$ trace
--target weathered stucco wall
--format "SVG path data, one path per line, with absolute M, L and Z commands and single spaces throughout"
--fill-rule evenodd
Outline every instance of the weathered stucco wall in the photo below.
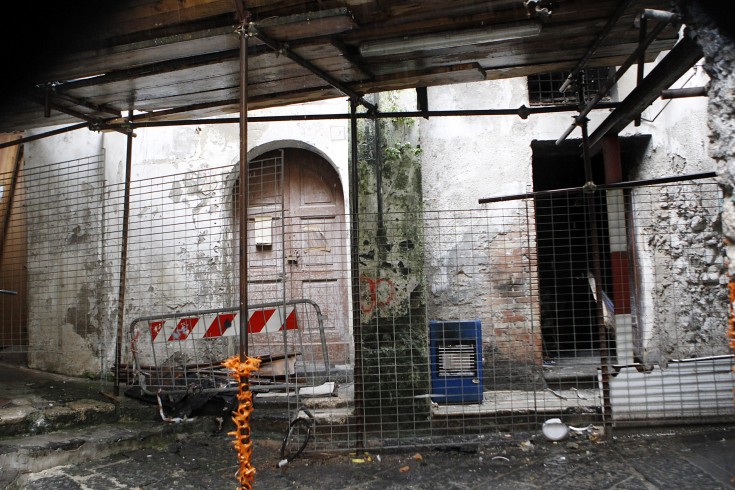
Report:
M 82 174 L 70 176 L 59 193 L 73 197 L 62 208 L 43 212 L 43 201 L 26 209 L 36 229 L 29 237 L 30 341 L 30 362 L 33 367 L 70 374 L 98 375 L 109 371 L 115 356 L 114 338 L 117 325 L 117 287 L 119 279 L 122 200 L 127 138 L 122 134 L 78 131 L 26 144 L 26 169 L 52 165 L 44 179 L 56 181 L 64 178 L 65 168 L 59 162 L 101 154 L 94 180 L 81 187 Z M 239 157 L 238 128 L 237 124 L 140 129 L 133 141 L 132 186 L 125 328 L 133 318 L 146 315 L 233 305 L 237 288 L 233 264 L 231 186 L 236 178 Z M 306 147 L 318 152 L 337 168 L 345 190 L 348 153 L 347 122 L 335 121 L 260 123 L 250 125 L 248 145 L 251 159 L 273 148 L 287 146 Z M 319 104 L 260 111 L 252 115 L 344 112 L 346 102 L 336 100 Z M 75 198 L 75 187 L 94 194 L 92 203 L 89 196 Z M 175 237 L 175 247 L 159 246 L 166 236 Z M 84 225 L 76 216 L 88 216 Z M 42 220 L 58 225 L 49 228 Z M 47 185 L 41 179 L 35 185 Z
M 533 242 L 533 205 L 524 201 L 517 201 L 479 206 L 478 198 L 528 192 L 532 190 L 532 121 L 513 116 L 482 116 L 421 119 L 422 161 L 424 172 L 424 197 L 427 219 L 427 241 L 428 314 L 430 318 L 443 320 L 478 319 L 482 321 L 484 383 L 487 389 L 531 389 L 538 384 L 538 368 L 541 358 L 540 331 L 534 321 L 539 317 L 535 278 L 535 254 L 529 248 L 529 236 Z M 525 79 L 475 83 L 429 90 L 430 108 L 438 110 L 519 107 L 528 103 Z
M 25 151 L 24 174 L 30 184 L 22 207 L 28 226 L 28 237 L 29 351 L 28 362 L 30 367 L 76 375 L 97 375 L 106 367 L 114 345 L 109 327 L 111 306 L 106 291 L 109 270 L 104 260 L 103 186 L 104 164 L 101 135 L 87 132 L 36 142 Z M 49 155 L 53 155 L 56 167 L 46 170 Z

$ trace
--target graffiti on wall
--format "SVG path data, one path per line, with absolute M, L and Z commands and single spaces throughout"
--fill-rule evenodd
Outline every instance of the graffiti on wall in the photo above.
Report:
M 395 297 L 395 287 L 393 283 L 390 279 L 382 278 L 373 278 L 365 276 L 360 276 L 360 303 L 361 311 L 365 314 L 371 314 L 377 309 L 388 306 L 392 303 Z

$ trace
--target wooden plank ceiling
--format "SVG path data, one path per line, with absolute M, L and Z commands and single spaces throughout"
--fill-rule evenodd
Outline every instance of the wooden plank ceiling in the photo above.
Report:
M 271 47 L 255 35 L 249 42 L 249 108 L 256 109 L 343 96 L 336 84 L 360 94 L 382 91 L 520 76 L 574 68 L 621 3 L 617 0 L 566 0 L 530 2 L 522 0 L 244 0 L 255 32 L 271 40 Z M 0 133 L 87 121 L 99 126 L 121 121 L 121 114 L 131 108 L 141 112 L 140 120 L 198 118 L 238 112 L 239 55 L 238 18 L 235 0 L 134 0 L 107 2 L 77 0 L 73 2 L 52 2 L 45 9 L 32 2 L 10 22 L 9 43 L 3 43 L 4 86 L 0 100 Z M 633 0 L 598 49 L 588 66 L 609 66 L 621 63 L 636 47 L 640 35 L 633 21 L 643 8 L 667 9 L 668 0 Z M 491 41 L 474 39 L 453 47 L 431 46 L 435 41 L 452 45 L 456 36 L 485 30 L 521 33 L 530 30 L 531 37 Z M 648 48 L 648 59 L 673 46 L 678 32 L 671 26 Z M 325 77 L 292 60 L 299 56 Z M 370 52 L 382 42 L 383 48 L 401 52 Z M 283 49 L 274 51 L 272 41 Z

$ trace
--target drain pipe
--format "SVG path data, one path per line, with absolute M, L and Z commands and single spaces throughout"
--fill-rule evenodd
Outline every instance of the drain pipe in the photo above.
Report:
M 240 80 L 239 84 L 240 112 L 239 127 L 240 149 L 239 178 L 239 207 L 238 211 L 239 217 L 239 314 L 240 318 L 239 347 L 240 363 L 246 363 L 249 352 L 247 329 L 248 325 L 248 289 L 247 285 L 248 271 L 248 236 L 247 232 L 248 212 L 249 171 L 247 157 L 248 135 L 248 123 L 247 119 L 248 111 L 248 43 L 250 34 L 248 28 L 249 14 L 243 11 L 242 16 L 242 23 L 240 29 Z M 243 388 L 249 389 L 249 383 L 246 377 L 242 380 Z
M 674 22 L 679 20 L 679 15 L 675 13 L 668 11 L 657 10 L 651 9 L 644 9 L 640 18 L 651 19 L 666 23 L 670 22 Z
M 666 23 L 678 20 L 678 16 L 671 12 L 648 9 L 644 9 L 638 20 L 639 36 L 639 45 L 643 43 L 645 40 L 647 32 L 647 20 L 649 19 L 657 20 Z M 641 84 L 644 78 L 645 51 L 641 51 L 638 61 L 637 70 L 637 86 Z M 640 126 L 642 119 L 639 113 L 634 120 L 634 124 L 636 127 Z
M 387 243 L 387 238 L 384 220 L 383 193 L 382 175 L 383 171 L 382 167 L 381 136 L 381 122 L 376 118 L 371 120 L 373 121 L 375 134 L 374 142 L 375 148 L 375 165 L 376 187 L 377 219 L 377 238 L 379 250 L 384 251 Z M 380 100 L 375 100 L 376 112 Z
M 708 95 L 706 87 L 702 86 L 698 87 L 688 87 L 676 89 L 668 89 L 662 90 L 661 95 L 661 99 L 689 98 L 690 97 L 705 97 Z
M 637 67 L 636 86 L 639 86 L 642 82 L 644 78 L 645 51 L 641 51 L 639 55 L 638 63 Z M 645 14 L 641 14 L 639 20 L 639 45 L 641 45 L 645 40 L 647 33 L 647 18 Z M 642 117 L 640 113 L 635 117 L 634 123 L 635 127 L 639 127 L 642 121 Z

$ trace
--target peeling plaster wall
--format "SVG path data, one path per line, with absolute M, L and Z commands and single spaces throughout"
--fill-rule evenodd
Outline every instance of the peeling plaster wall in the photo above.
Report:
M 728 354 L 724 334 L 727 315 L 727 278 L 724 266 L 720 216 L 710 214 L 718 205 L 720 198 L 719 193 L 713 190 L 703 193 L 689 187 L 666 187 L 660 188 L 653 203 L 653 214 L 645 219 L 650 223 L 643 228 L 637 243 L 637 252 L 643 266 L 641 272 L 641 290 L 647 301 L 642 302 L 644 362 L 665 365 L 670 360 Z M 662 225 L 670 229 L 670 234 L 665 236 L 655 234 Z
M 718 206 L 719 197 L 714 191 L 703 195 L 690 187 L 657 187 L 652 198 L 648 189 L 632 191 L 633 201 L 642 200 L 645 204 L 633 208 L 637 221 L 647 224 L 636 241 L 636 255 L 639 261 L 640 293 L 642 298 L 639 315 L 643 344 L 643 362 L 665 364 L 671 359 L 696 357 L 723 354 L 725 347 L 720 327 L 725 318 L 727 280 L 721 238 L 722 229 L 720 217 L 711 213 Z M 630 124 L 628 132 L 650 133 L 654 135 L 640 163 L 630 170 L 629 179 L 633 180 L 716 171 L 716 166 L 709 154 L 707 97 L 678 100 L 657 100 L 643 114 L 643 122 L 637 130 Z M 710 82 L 702 61 L 685 74 L 673 87 L 704 87 Z M 672 234 L 662 237 L 653 233 L 663 223 Z
M 102 212 L 104 167 L 102 159 L 94 159 L 90 165 L 81 165 L 75 160 L 102 154 L 102 136 L 91 132 L 69 134 L 39 141 L 26 148 L 24 174 L 36 176 L 26 198 L 23 208 L 28 226 L 28 241 L 29 349 L 28 364 L 32 368 L 75 375 L 94 376 L 102 371 L 109 354 L 104 349 L 112 344 L 109 326 L 111 305 L 103 292 L 107 271 L 103 258 L 103 229 Z M 87 180 L 70 187 L 67 183 L 70 177 Z M 41 169 L 52 162 L 58 164 L 52 169 Z M 48 208 L 51 202 L 56 209 Z
M 30 363 L 36 368 L 68 374 L 96 376 L 108 371 L 114 360 L 114 339 L 117 326 L 117 290 L 120 266 L 120 227 L 126 153 L 126 137 L 118 133 L 99 133 L 76 131 L 26 144 L 26 169 L 104 153 L 105 160 L 96 170 L 94 197 L 99 203 L 90 206 L 88 196 L 60 211 L 68 222 L 68 233 L 56 237 L 45 233 L 44 217 L 31 206 L 27 209 L 36 229 L 29 237 L 30 343 Z M 239 129 L 237 124 L 138 129 L 133 142 L 132 181 L 135 195 L 136 181 L 216 168 L 215 172 L 200 172 L 196 184 L 185 187 L 165 179 L 151 183 L 146 192 L 160 192 L 165 198 L 153 206 L 132 200 L 130 218 L 131 230 L 139 224 L 158 223 L 160 232 L 175 232 L 178 240 L 175 257 L 146 247 L 146 237 L 130 236 L 130 249 L 147 250 L 144 255 L 132 254 L 128 260 L 125 318 L 125 327 L 136 317 L 157 312 L 171 312 L 233 305 L 237 289 L 236 269 L 228 266 L 234 252 L 223 246 L 211 245 L 226 242 L 232 238 L 231 189 L 222 183 L 221 174 L 231 173 L 230 185 L 236 177 L 239 157 Z M 272 148 L 295 146 L 313 149 L 333 163 L 347 190 L 348 124 L 345 120 L 303 122 L 254 123 L 249 126 L 248 148 L 252 158 Z M 347 102 L 339 99 L 317 104 L 309 104 L 255 112 L 250 115 L 334 113 L 346 111 Z M 92 214 L 100 218 L 99 226 L 93 229 L 80 227 L 73 218 L 77 214 Z M 194 284 L 191 298 L 183 293 L 180 284 Z M 101 221 L 103 209 L 108 222 L 104 228 Z M 57 254 L 44 253 L 50 248 L 60 250 Z M 222 223 L 221 228 L 212 227 L 212 223 Z M 104 196 L 106 208 L 100 204 Z
M 708 0 L 679 0 L 675 3 L 702 49 L 705 59 L 705 68 L 711 80 L 708 85 L 708 106 L 709 154 L 715 163 L 724 196 L 721 223 L 726 254 L 724 266 L 727 277 L 722 277 L 720 282 L 731 281 L 735 268 L 735 206 L 733 196 L 735 185 L 735 96 L 735 19 L 735 7 L 730 3 L 725 4 Z M 725 342 L 726 325 L 718 325 L 716 332 Z M 726 302 L 731 307 L 731 296 Z M 729 334 L 733 333 L 731 328 Z
M 727 239 L 728 268 L 731 275 L 735 270 L 735 263 L 732 259 L 735 255 L 735 205 L 732 198 L 735 185 L 735 106 L 733 102 L 735 98 L 735 28 L 733 20 L 733 6 L 705 0 L 677 0 L 677 4 L 686 21 L 692 28 L 695 38 L 702 48 L 705 58 L 705 68 L 711 79 L 708 88 L 708 123 L 710 147 L 709 154 L 715 162 L 725 197 L 723 205 L 723 230 Z
M 668 360 L 724 354 L 726 350 L 722 325 L 726 317 L 727 293 L 725 286 L 728 280 L 724 263 L 724 251 L 722 245 L 722 223 L 719 215 L 711 213 L 718 207 L 719 197 L 715 191 L 702 194 L 691 187 L 668 187 L 656 188 L 653 198 L 648 189 L 634 190 L 631 195 L 634 203 L 638 198 L 645 204 L 632 207 L 637 220 L 645 225 L 636 241 L 636 256 L 639 262 L 640 293 L 641 297 L 639 319 L 642 334 L 643 362 L 666 364 Z M 657 100 L 643 114 L 643 121 L 639 129 L 630 124 L 626 129 L 625 134 L 653 134 L 651 141 L 640 162 L 629 171 L 628 179 L 633 180 L 718 171 L 716 163 L 710 156 L 711 140 L 708 127 L 708 98 L 700 97 L 691 99 Z M 671 88 L 707 86 L 710 80 L 702 60 L 674 84 Z M 652 233 L 663 223 L 671 234 L 659 238 Z

